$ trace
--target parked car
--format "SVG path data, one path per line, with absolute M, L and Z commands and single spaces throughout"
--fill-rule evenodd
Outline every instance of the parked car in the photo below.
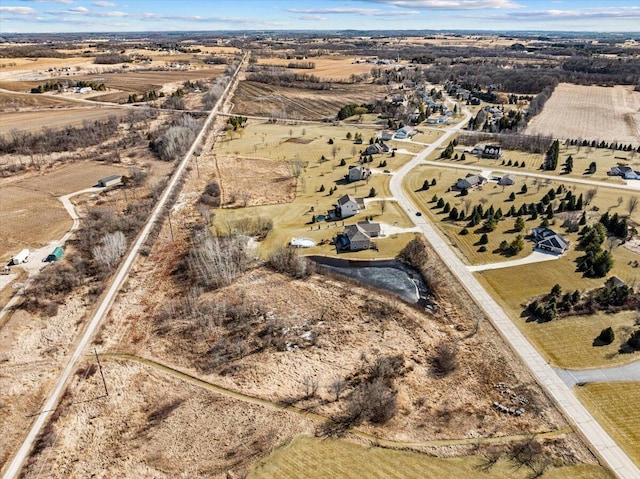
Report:
M 416 216 L 422 216 L 422 213 L 419 211 L 417 211 L 416 214 Z

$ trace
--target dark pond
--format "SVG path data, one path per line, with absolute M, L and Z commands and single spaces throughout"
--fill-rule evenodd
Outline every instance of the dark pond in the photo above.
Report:
M 390 292 L 398 296 L 408 303 L 414 304 L 427 297 L 427 289 L 421 276 L 418 272 L 398 261 L 393 260 L 371 261 L 345 260 L 320 256 L 312 256 L 308 258 L 330 271 L 349 277 L 358 281 Z

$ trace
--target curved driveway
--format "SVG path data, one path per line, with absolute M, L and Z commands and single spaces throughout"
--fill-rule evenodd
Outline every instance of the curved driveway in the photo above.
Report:
M 574 423 L 582 434 L 607 465 L 613 470 L 618 477 L 626 479 L 640 479 L 640 470 L 604 430 L 587 409 L 583 406 L 570 389 L 512 322 L 504 311 L 487 292 L 446 242 L 424 216 L 416 217 L 415 214 L 419 209 L 408 196 L 402 186 L 403 179 L 413 168 L 424 162 L 425 158 L 437 148 L 446 143 L 456 129 L 452 129 L 433 143 L 400 169 L 391 179 L 390 190 L 400 206 L 407 212 L 440 257 L 458 279 L 504 339 L 519 356 L 529 368 L 538 382 L 548 393 L 568 419 Z M 470 113 L 465 110 L 465 119 L 455 126 L 460 129 L 470 118 Z

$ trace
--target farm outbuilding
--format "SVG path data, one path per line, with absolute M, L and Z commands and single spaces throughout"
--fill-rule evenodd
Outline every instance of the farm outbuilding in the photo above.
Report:
M 50 262 L 59 261 L 62 257 L 64 253 L 64 250 L 59 246 L 53 250 L 53 252 L 48 255 L 45 260 L 46 262 Z
M 102 188 L 117 185 L 121 183 L 122 181 L 122 176 L 120 175 L 110 175 L 110 176 L 103 178 L 98 181 L 97 186 Z

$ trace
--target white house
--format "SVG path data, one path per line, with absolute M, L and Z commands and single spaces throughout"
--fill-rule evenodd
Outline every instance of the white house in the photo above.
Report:
M 368 179 L 371 174 L 371 170 L 363 165 L 350 168 L 348 174 L 348 178 L 349 182 L 350 182 Z
M 410 138 L 416 134 L 417 132 L 412 128 L 408 126 L 404 126 L 397 131 L 395 135 L 395 139 L 399 139 L 400 140 Z
M 341 218 L 345 218 L 350 217 L 356 214 L 361 210 L 365 209 L 364 200 L 361 198 L 356 198 L 351 195 L 347 194 L 338 199 L 336 206 L 336 212 L 337 216 Z

